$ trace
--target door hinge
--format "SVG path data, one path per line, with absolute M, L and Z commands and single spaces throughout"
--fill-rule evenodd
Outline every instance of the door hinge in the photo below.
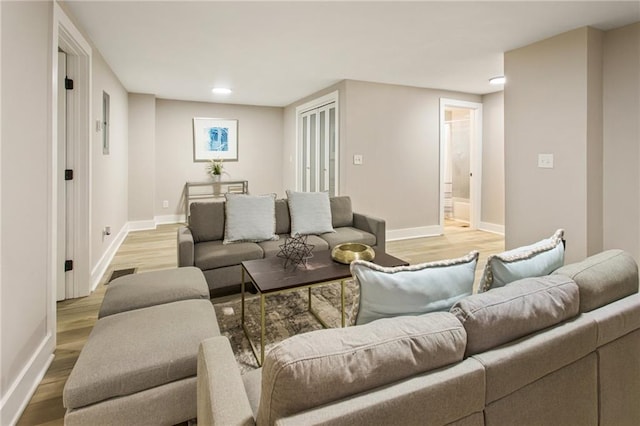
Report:
M 74 82 L 73 80 L 68 78 L 69 77 L 65 77 L 65 82 L 64 80 L 65 85 L 65 89 L 68 90 L 73 90 L 74 86 Z
M 73 269 L 73 260 L 66 260 L 64 266 L 64 268 L 65 272 L 72 271 Z
M 74 174 L 73 169 L 65 169 L 64 178 L 65 176 L 65 181 L 68 181 L 73 180 L 74 176 Z

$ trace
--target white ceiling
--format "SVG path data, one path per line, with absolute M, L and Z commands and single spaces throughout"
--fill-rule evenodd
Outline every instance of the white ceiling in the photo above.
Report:
M 488 84 L 488 78 L 503 74 L 503 53 L 562 32 L 588 25 L 605 30 L 640 21 L 640 1 L 572 1 L 560 2 L 538 1 L 487 2 L 379 2 L 363 1 L 297 2 L 137 1 L 89 1 L 69 0 L 65 3 L 129 92 L 154 94 L 160 98 L 259 105 L 284 106 L 344 79 L 350 79 L 483 94 L 501 89 Z M 210 90 L 216 86 L 226 86 L 233 90 L 232 95 L 213 95 Z

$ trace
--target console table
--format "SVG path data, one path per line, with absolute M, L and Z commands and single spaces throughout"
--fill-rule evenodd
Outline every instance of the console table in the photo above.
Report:
M 222 197 L 227 193 L 239 193 L 248 194 L 248 180 L 220 180 L 222 181 L 186 182 L 184 188 L 185 210 L 185 221 L 188 220 L 190 202 L 194 200 L 207 199 L 213 199 Z M 193 191 L 197 188 L 200 190 Z

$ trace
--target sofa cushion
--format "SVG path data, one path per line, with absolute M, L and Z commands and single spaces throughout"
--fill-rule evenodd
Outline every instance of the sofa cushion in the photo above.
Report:
M 195 267 L 178 268 L 127 275 L 114 280 L 108 284 L 98 316 L 100 318 L 117 313 L 181 300 L 194 299 L 209 299 L 209 289 L 203 274 L 201 270 Z
M 298 192 L 287 190 L 287 195 L 291 220 L 291 235 L 298 235 L 321 234 L 329 232 L 333 232 L 330 202 L 328 193 L 324 192 Z
M 220 334 L 214 310 L 209 300 L 186 300 L 120 313 L 103 318 L 97 321 L 64 387 L 63 396 L 64 407 L 76 408 L 113 398 L 130 394 L 196 375 L 198 347 L 201 341 Z
M 351 265 L 351 271 L 360 288 L 359 308 L 355 324 L 364 324 L 380 318 L 407 315 L 417 315 L 437 311 L 448 311 L 455 302 L 462 298 L 472 294 L 473 285 L 478 257 L 478 252 L 474 251 L 460 258 L 408 266 L 392 267 L 383 267 L 366 261 L 354 261 Z
M 524 278 L 548 275 L 563 265 L 564 259 L 564 246 L 563 239 L 564 231 L 560 228 L 550 238 L 542 240 L 534 244 L 517 248 L 498 254 L 489 256 L 480 283 L 479 291 L 486 291 L 491 288 L 501 287 L 511 282 Z
M 353 227 L 353 214 L 351 200 L 349 196 L 337 196 L 330 198 L 330 205 L 332 220 L 332 224 L 333 228 L 346 227 Z
M 194 248 L 194 258 L 195 266 L 203 270 L 213 269 L 228 266 L 239 265 L 242 261 L 259 259 L 263 258 L 263 252 L 258 244 L 250 242 L 245 242 L 233 244 L 223 244 L 222 240 L 197 243 Z
M 578 314 L 579 300 L 579 292 L 576 283 L 568 277 L 553 275 L 544 277 L 524 279 L 487 292 L 473 295 L 459 301 L 451 308 L 451 312 L 462 322 L 468 335 L 467 340 L 466 357 L 503 344 L 574 317 Z
M 197 202 L 190 205 L 189 227 L 193 235 L 194 243 L 218 240 L 222 240 L 224 236 L 225 222 L 225 205 L 221 202 Z
M 595 351 L 596 345 L 597 326 L 593 320 L 583 315 L 579 315 L 569 320 L 526 336 L 495 348 L 475 354 L 472 358 L 477 360 L 484 366 L 486 374 L 486 405 L 512 394 L 527 385 L 538 381 L 553 372 L 561 369 Z
M 290 226 L 290 216 L 288 204 L 287 200 L 280 199 L 275 201 L 276 230 L 276 234 L 289 234 L 291 229 Z
M 265 258 L 270 257 L 276 256 L 280 251 L 282 246 L 290 235 L 284 234 L 278 236 L 279 238 L 278 240 L 264 241 L 257 243 L 263 251 Z
M 636 293 L 632 295 L 610 303 L 600 308 L 585 314 L 588 318 L 592 318 L 596 323 L 598 327 L 598 335 L 597 346 L 601 347 L 636 330 L 640 330 L 640 294 Z
M 375 235 L 359 229 L 347 226 L 345 227 L 335 228 L 335 232 L 322 234 L 319 236 L 327 242 L 330 249 L 341 243 L 360 243 L 372 246 L 376 246 L 376 239 Z
M 279 239 L 275 233 L 276 228 L 275 205 L 275 194 L 261 195 L 233 194 L 226 194 L 225 213 L 225 234 L 223 242 L 225 244 L 237 242 L 256 242 Z
M 577 284 L 580 290 L 580 312 L 587 312 L 600 307 L 627 296 L 638 292 L 638 266 L 631 255 L 621 250 L 608 250 L 589 257 L 581 262 L 570 264 L 557 269 L 554 273 L 571 277 Z
M 434 369 L 462 360 L 466 340 L 464 329 L 453 315 L 443 312 L 423 316 L 383 319 L 364 326 L 313 331 L 288 338 L 267 353 L 262 371 L 262 387 L 257 424 L 273 424 L 277 419 L 314 407 Z

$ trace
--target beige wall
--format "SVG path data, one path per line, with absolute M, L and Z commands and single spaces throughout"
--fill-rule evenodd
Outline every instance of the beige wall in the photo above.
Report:
M 636 260 L 640 261 L 640 81 L 640 22 L 634 24 L 606 32 L 604 36 L 604 52 L 603 83 L 604 97 L 603 108 L 604 126 L 604 248 L 622 248 L 633 254 Z
M 504 91 L 493 93 L 482 96 L 483 109 L 483 135 L 482 158 L 482 205 L 481 220 L 483 224 L 498 225 L 497 229 L 504 227 L 505 193 L 504 160 Z
M 238 120 L 238 162 L 224 162 L 225 178 L 248 180 L 250 192 L 254 194 L 275 193 L 281 198 L 285 193 L 282 185 L 283 131 L 283 108 L 179 101 L 156 99 L 156 147 L 155 202 L 154 211 L 156 216 L 178 215 L 183 213 L 182 194 L 185 181 L 205 181 L 209 179 L 206 170 L 207 162 L 193 162 L 193 132 L 192 118 L 197 117 L 228 118 Z M 162 200 L 169 200 L 169 208 L 162 208 Z
M 0 424 L 11 424 L 31 389 L 37 382 L 37 374 L 45 368 L 55 346 L 55 312 L 53 308 L 51 279 L 49 275 L 50 221 L 50 145 L 51 65 L 50 61 L 52 9 L 51 3 L 39 2 L 0 2 L 1 15 L 2 95 L 1 120 L 2 124 L 0 180 L 1 211 L 0 288 L 0 400 L 2 404 Z
M 154 95 L 130 93 L 128 97 L 129 102 L 128 106 L 129 116 L 128 151 L 129 155 L 128 160 L 128 221 L 153 220 L 154 214 L 155 177 L 156 174 L 155 159 L 156 99 Z
M 96 270 L 118 234 L 126 224 L 128 213 L 127 199 L 128 189 L 128 94 L 118 79 L 95 48 L 92 57 L 92 112 L 93 118 L 91 156 L 92 160 L 91 169 L 91 261 L 92 275 L 102 272 Z M 103 154 L 102 145 L 102 131 L 96 131 L 95 122 L 102 118 L 102 105 L 103 91 L 110 95 L 110 151 L 108 155 Z M 103 236 L 103 229 L 110 225 L 112 232 L 110 236 Z
M 295 117 L 295 107 L 333 90 L 339 90 L 340 102 L 340 193 L 351 197 L 355 210 L 384 218 L 392 237 L 407 233 L 419 234 L 439 225 L 439 101 L 441 97 L 477 102 L 481 101 L 481 96 L 419 88 L 348 80 L 310 96 L 285 108 L 287 132 L 285 153 L 295 153 Z M 295 185 L 295 165 L 292 161 L 288 166 L 286 185 Z M 363 165 L 353 165 L 353 154 L 363 154 Z
M 603 124 L 602 57 L 602 48 L 603 32 L 592 28 L 587 28 L 587 142 L 587 206 L 587 242 L 586 253 L 590 255 L 601 251 L 603 246 Z
M 597 128 L 588 126 L 589 104 L 599 102 L 595 88 L 598 74 L 587 66 L 589 56 L 598 43 L 589 44 L 591 29 L 582 28 L 505 53 L 505 74 L 508 80 L 505 90 L 505 147 L 506 247 L 511 248 L 530 243 L 551 235 L 556 228 L 565 228 L 568 242 L 566 257 L 567 262 L 575 261 L 598 249 L 597 244 L 597 217 L 602 206 L 589 201 L 589 197 L 600 197 L 598 185 L 588 178 L 589 172 L 598 174 L 602 164 L 593 154 L 598 152 Z M 551 169 L 537 168 L 538 153 L 552 153 L 555 157 L 555 167 Z

